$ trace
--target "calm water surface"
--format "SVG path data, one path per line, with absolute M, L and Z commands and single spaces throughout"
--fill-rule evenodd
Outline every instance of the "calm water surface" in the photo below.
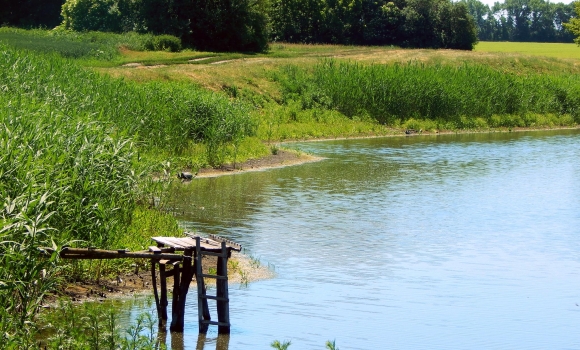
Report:
M 247 253 L 276 268 L 275 279 L 251 283 L 248 287 L 230 286 L 232 337 L 217 344 L 217 330 L 211 328 L 204 345 L 198 344 L 195 288 L 189 296 L 184 339 L 173 343 L 183 342 L 185 349 L 268 349 L 273 340 L 291 340 L 291 349 L 324 349 L 325 340 L 335 340 L 340 350 L 357 349 L 580 349 L 580 159 L 580 131 L 430 136 L 292 144 L 288 146 L 328 158 L 324 161 L 294 167 L 208 179 L 199 179 L 181 187 L 175 199 L 185 228 L 202 233 L 216 233 L 242 243 Z

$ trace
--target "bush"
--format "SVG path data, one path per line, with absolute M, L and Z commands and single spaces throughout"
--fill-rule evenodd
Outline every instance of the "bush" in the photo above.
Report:
M 180 39 L 174 36 L 170 35 L 160 35 L 158 36 L 154 36 L 149 39 L 145 44 L 146 50 L 151 51 L 162 51 L 177 52 L 181 51 L 182 47 Z

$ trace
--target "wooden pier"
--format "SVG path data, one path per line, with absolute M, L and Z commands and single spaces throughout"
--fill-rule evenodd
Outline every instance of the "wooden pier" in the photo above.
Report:
M 195 276 L 197 288 L 199 332 L 206 334 L 210 325 L 217 325 L 219 334 L 230 334 L 229 303 L 227 265 L 232 251 L 241 251 L 241 245 L 211 234 L 208 238 L 186 233 L 187 237 L 151 237 L 158 244 L 150 247 L 147 251 L 133 252 L 122 250 L 111 251 L 90 248 L 86 249 L 64 247 L 61 251 L 60 256 L 66 259 L 110 259 L 131 258 L 150 259 L 153 290 L 160 326 L 165 326 L 168 319 L 167 310 L 168 303 L 167 288 L 167 279 L 173 277 L 171 331 L 182 332 L 184 328 L 185 303 L 190 284 Z M 203 274 L 202 260 L 204 256 L 211 256 L 217 258 L 216 274 Z M 204 278 L 216 279 L 216 295 L 207 294 Z M 212 320 L 207 300 L 215 300 L 217 307 L 217 321 Z M 159 273 L 159 291 L 157 285 L 157 269 Z

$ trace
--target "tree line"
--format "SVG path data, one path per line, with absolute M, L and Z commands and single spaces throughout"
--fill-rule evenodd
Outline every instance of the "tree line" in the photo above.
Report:
M 472 49 L 477 40 L 499 41 L 572 42 L 574 35 L 563 25 L 575 17 L 574 4 L 552 3 L 547 0 L 505 0 L 490 7 L 478 0 L 384 0 L 20 0 L 0 0 L 0 25 L 51 28 L 60 25 L 68 29 L 122 32 L 129 31 L 158 34 L 169 34 L 179 37 L 185 45 L 206 50 L 235 51 L 263 51 L 271 41 L 365 45 L 394 45 L 403 47 Z
M 185 45 L 206 50 L 239 51 L 264 51 L 270 41 L 364 45 L 393 45 L 405 47 L 472 49 L 477 40 L 475 23 L 469 13 L 466 5 L 448 0 L 217 0 L 26 0 L 22 1 L 0 0 L 3 10 L 0 14 L 0 25 L 9 25 L 23 27 L 53 27 L 59 25 L 67 29 L 109 31 L 115 32 L 132 31 L 160 34 L 169 34 L 179 37 Z
M 554 3 L 544 0 L 506 0 L 502 3 L 497 2 L 491 7 L 477 0 L 461 0 L 468 8 L 476 23 L 479 40 L 488 41 L 548 42 L 573 42 L 574 34 L 566 29 L 564 25 L 577 15 L 573 4 Z

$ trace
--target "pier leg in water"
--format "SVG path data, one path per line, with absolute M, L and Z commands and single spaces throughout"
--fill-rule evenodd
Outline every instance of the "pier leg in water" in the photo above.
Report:
M 220 324 L 225 324 L 218 326 L 218 334 L 230 334 L 229 307 L 229 299 L 228 284 L 227 273 L 228 251 L 225 242 L 222 242 L 221 256 L 218 257 L 217 262 L 217 275 L 225 277 L 222 279 L 217 279 L 216 284 L 217 294 L 216 292 L 217 300 L 217 308 L 218 320 Z
M 184 256 L 188 256 L 191 258 L 183 260 L 183 267 L 181 273 L 181 279 L 179 289 L 179 295 L 176 301 L 175 297 L 173 302 L 177 302 L 177 306 L 176 311 L 172 316 L 172 320 L 170 330 L 174 332 L 183 332 L 184 326 L 184 313 L 186 298 L 189 287 L 190 282 L 192 281 L 193 275 L 192 261 L 193 249 L 188 249 L 184 251 Z
M 159 264 L 160 287 L 160 302 L 159 300 L 160 306 L 160 321 L 163 320 L 164 325 L 167 320 L 167 308 L 168 304 L 167 295 L 166 270 L 166 266 L 163 264 Z
M 157 260 L 152 259 L 151 262 L 151 267 L 152 283 L 157 312 L 160 327 L 164 327 L 165 326 L 165 322 L 162 317 L 161 307 L 158 293 L 157 288 L 156 273 L 155 266 L 157 262 Z

